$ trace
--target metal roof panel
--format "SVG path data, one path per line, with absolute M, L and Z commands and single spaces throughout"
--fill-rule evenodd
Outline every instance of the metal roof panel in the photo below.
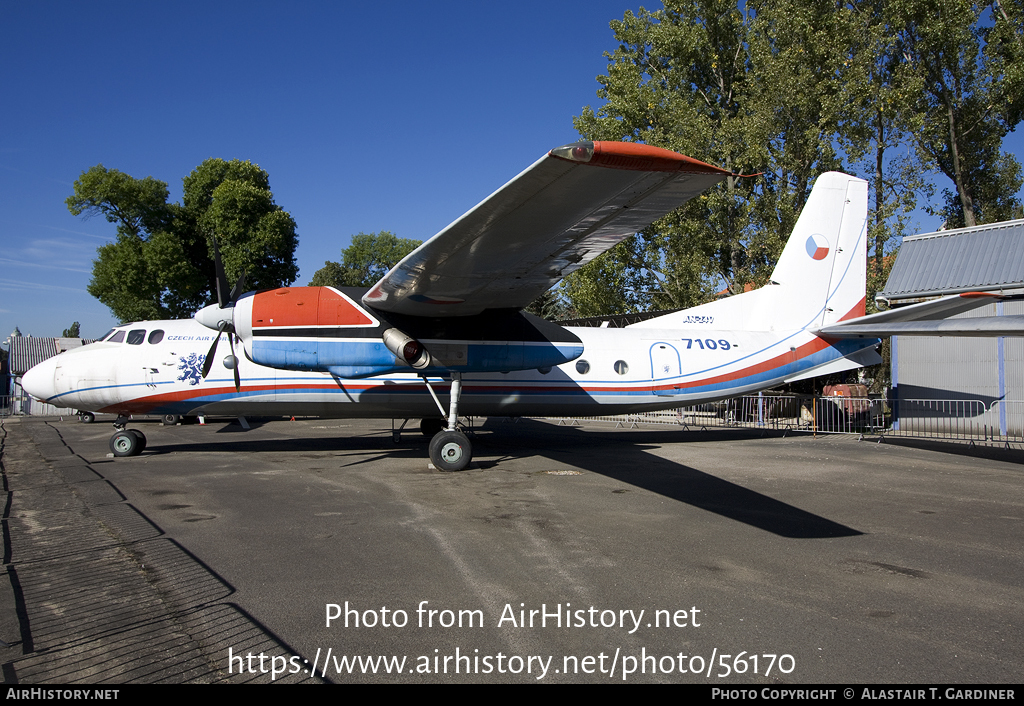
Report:
M 909 236 L 904 239 L 888 280 L 879 296 L 892 300 L 976 290 L 986 291 L 1024 287 L 1024 219 L 978 226 Z

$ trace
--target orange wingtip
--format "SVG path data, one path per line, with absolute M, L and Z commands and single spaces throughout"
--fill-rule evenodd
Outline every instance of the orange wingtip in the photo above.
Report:
M 1002 296 L 1000 294 L 988 292 L 966 292 L 959 295 L 960 297 L 969 298 L 979 298 L 988 297 L 999 298 Z
M 672 151 L 666 149 L 638 143 L 603 141 L 587 141 L 567 145 L 551 150 L 549 154 L 554 157 L 585 164 L 625 170 L 665 172 L 683 172 L 699 174 L 714 174 L 729 175 L 728 171 Z

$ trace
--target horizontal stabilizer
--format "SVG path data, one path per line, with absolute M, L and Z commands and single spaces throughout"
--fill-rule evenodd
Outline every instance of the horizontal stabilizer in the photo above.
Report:
M 1024 316 L 1003 316 L 956 319 L 946 318 L 991 304 L 1001 299 L 997 294 L 974 292 L 955 295 L 845 321 L 819 329 L 818 335 L 833 338 L 873 338 L 896 335 L 994 337 L 1024 335 Z
M 950 319 L 900 322 L 858 325 L 858 320 L 854 320 L 850 326 L 842 324 L 821 329 L 817 334 L 830 338 L 876 338 L 895 335 L 918 336 L 1004 337 L 1009 336 L 1024 336 L 1024 316 L 998 316 L 961 319 Z

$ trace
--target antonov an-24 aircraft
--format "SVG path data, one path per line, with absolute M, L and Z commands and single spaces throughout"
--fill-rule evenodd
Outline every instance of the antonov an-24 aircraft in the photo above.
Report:
M 667 150 L 634 143 L 581 142 L 554 149 L 406 257 L 365 293 L 324 287 L 290 287 L 240 294 L 242 280 L 227 297 L 222 267 L 218 267 L 218 303 L 200 310 L 192 320 L 138 322 L 116 328 L 97 342 L 47 360 L 23 375 L 24 390 L 54 405 L 119 415 L 110 445 L 115 456 L 133 456 L 145 447 L 145 436 L 126 425 L 131 414 L 307 415 L 329 417 L 424 418 L 420 429 L 431 435 L 430 459 L 438 470 L 461 470 L 471 461 L 471 443 L 458 427 L 458 416 L 586 416 L 655 410 L 723 399 L 801 379 L 877 363 L 878 336 L 895 333 L 982 335 L 1020 335 L 1019 321 L 1007 332 L 1010 317 L 946 321 L 942 318 L 991 301 L 989 295 L 961 295 L 865 317 L 867 182 L 841 173 L 822 174 L 766 287 L 618 329 L 561 327 L 520 311 L 572 271 L 730 175 L 727 171 Z M 216 366 L 216 348 L 226 343 L 232 352 Z M 234 356 L 235 340 L 242 342 L 244 358 Z

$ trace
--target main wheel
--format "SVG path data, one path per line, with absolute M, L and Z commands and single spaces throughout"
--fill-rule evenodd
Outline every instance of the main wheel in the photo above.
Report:
M 434 436 L 429 446 L 431 462 L 438 470 L 448 472 L 461 471 L 467 467 L 472 457 L 472 449 L 468 438 L 459 431 L 442 431 Z
M 137 455 L 141 451 L 141 447 L 144 442 L 133 430 L 122 430 L 117 432 L 110 438 L 109 447 L 115 457 L 125 457 Z
M 95 421 L 95 415 L 91 412 L 80 412 L 79 415 L 80 421 L 87 424 Z
M 432 439 L 435 436 L 446 428 L 447 424 L 445 420 L 434 417 L 429 418 L 423 418 L 420 423 L 420 429 L 422 434 Z
M 179 420 L 179 415 L 173 414 L 164 414 L 161 419 L 162 424 L 166 426 L 172 426 L 177 424 Z

